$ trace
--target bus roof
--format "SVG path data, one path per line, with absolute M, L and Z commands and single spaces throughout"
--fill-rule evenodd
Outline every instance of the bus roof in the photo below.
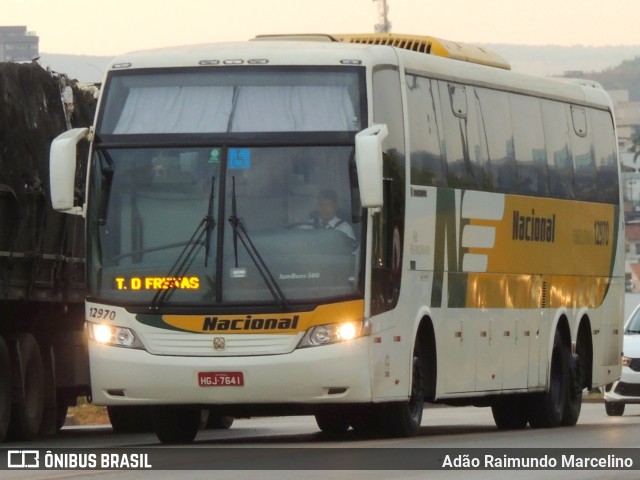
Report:
M 611 109 L 611 100 L 602 88 L 592 83 L 537 77 L 510 71 L 510 65 L 496 53 L 480 47 L 423 36 L 388 34 L 294 34 L 290 35 L 261 35 L 250 41 L 193 45 L 134 52 L 122 55 L 112 62 L 109 70 L 238 65 L 290 65 L 294 66 L 351 64 L 359 62 L 364 65 L 401 62 L 408 71 L 418 73 L 423 72 L 427 76 L 518 92 L 531 95 L 593 105 L 603 108 Z

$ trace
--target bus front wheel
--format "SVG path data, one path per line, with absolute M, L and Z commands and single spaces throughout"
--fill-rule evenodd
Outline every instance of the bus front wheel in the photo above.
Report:
M 505 395 L 497 398 L 492 402 L 491 407 L 494 420 L 497 427 L 502 430 L 511 430 L 524 429 L 528 422 L 528 415 L 527 411 L 526 398 L 521 395 Z
M 325 434 L 333 436 L 339 436 L 345 434 L 349 428 L 351 423 L 351 417 L 348 412 L 338 408 L 334 409 L 333 408 L 319 411 L 315 415 L 316 422 L 321 431 Z
M 379 405 L 378 420 L 380 423 L 380 431 L 385 435 L 397 437 L 407 437 L 416 435 L 420 428 L 423 412 L 426 387 L 426 355 L 420 338 L 417 338 L 414 347 L 412 362 L 412 384 L 411 393 L 408 401 L 388 403 Z
M 161 443 L 172 444 L 182 444 L 191 443 L 195 438 L 200 427 L 201 421 L 201 409 L 196 407 L 175 405 L 152 406 L 152 416 L 154 428 L 157 437 Z

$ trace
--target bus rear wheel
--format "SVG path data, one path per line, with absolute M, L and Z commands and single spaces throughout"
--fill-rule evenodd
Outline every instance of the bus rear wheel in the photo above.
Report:
M 565 405 L 561 422 L 561 426 L 574 426 L 577 422 L 581 413 L 583 384 L 582 377 L 582 370 L 579 356 L 575 354 L 568 354 L 567 358 L 569 363 L 568 367 L 567 390 Z
M 568 390 L 567 386 L 569 382 L 569 353 L 567 347 L 563 344 L 560 332 L 557 330 L 555 334 L 551 358 L 550 377 L 548 390 L 543 393 L 531 394 L 528 398 L 528 407 L 529 423 L 532 428 L 550 428 L 559 426 L 562 420 L 566 402 Z
M 195 438 L 200 427 L 202 415 L 200 408 L 190 406 L 172 405 L 155 406 L 151 409 L 154 428 L 157 437 L 161 443 L 170 444 L 182 444 L 191 443 Z

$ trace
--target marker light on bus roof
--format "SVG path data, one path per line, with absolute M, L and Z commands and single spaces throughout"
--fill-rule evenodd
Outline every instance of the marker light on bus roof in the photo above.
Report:
M 353 59 L 344 59 L 340 61 L 341 64 L 350 65 L 358 65 L 362 64 L 362 62 L 361 60 Z
M 244 63 L 244 60 L 240 59 L 227 59 L 229 60 L 224 60 L 223 63 L 227 65 L 239 65 Z
M 254 65 L 260 65 L 267 64 L 270 62 L 266 59 L 250 59 L 246 62 L 249 64 Z
M 200 60 L 199 63 L 199 65 L 204 66 L 214 65 L 218 65 L 220 63 L 219 60 Z
M 126 63 L 118 63 L 113 65 L 112 68 L 115 69 L 119 69 L 128 68 L 132 66 L 132 64 L 128 62 L 124 62 Z

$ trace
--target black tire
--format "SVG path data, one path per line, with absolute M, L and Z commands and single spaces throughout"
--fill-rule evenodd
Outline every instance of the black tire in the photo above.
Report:
M 148 433 L 154 431 L 154 426 L 151 415 L 151 407 L 147 406 L 107 406 L 107 413 L 112 426 L 113 431 L 117 433 Z
M 44 370 L 40 350 L 34 336 L 28 333 L 22 333 L 15 339 L 22 365 L 22 381 L 24 393 L 24 398 L 20 401 L 13 404 L 9 429 L 9 435 L 12 440 L 33 440 L 39 433 L 44 411 L 45 402 L 44 379 Z
M 205 428 L 210 429 L 229 429 L 233 425 L 234 421 L 234 417 L 216 414 L 213 410 L 210 410 L 209 413 Z
M 376 415 L 380 433 L 386 436 L 397 437 L 407 437 L 414 436 L 418 433 L 421 423 L 424 406 L 425 393 L 427 384 L 426 372 L 427 370 L 425 363 L 426 355 L 420 339 L 417 337 L 414 347 L 412 362 L 412 384 L 411 393 L 408 401 L 388 403 L 376 405 Z
M 151 409 L 154 428 L 157 437 L 161 443 L 170 444 L 185 444 L 193 442 L 199 429 L 201 421 L 201 409 L 196 407 L 186 406 L 172 406 L 155 406 Z
M 316 423 L 323 433 L 332 436 L 337 436 L 344 435 L 350 427 L 351 422 L 351 418 L 347 412 L 339 408 L 332 408 L 320 411 L 315 414 Z
M 519 395 L 505 395 L 497 398 L 492 402 L 491 407 L 492 412 L 495 423 L 498 428 L 504 430 L 511 430 L 524 429 L 527 425 L 528 421 L 528 417 L 526 397 Z
M 581 362 L 579 356 L 575 354 L 567 354 L 569 364 L 568 366 L 567 391 L 564 410 L 561 422 L 561 426 L 575 426 L 578 420 L 581 412 L 583 386 Z
M 625 403 L 617 402 L 609 402 L 605 401 L 605 410 L 608 416 L 622 416 L 624 412 L 625 408 Z
M 59 400 L 56 406 L 56 419 L 55 424 L 56 432 L 59 432 L 65 424 L 69 406 L 67 402 L 63 400 Z
M 7 433 L 11 416 L 11 371 L 9 353 L 4 339 L 0 336 L 0 442 L 3 441 Z
M 559 426 L 562 420 L 566 402 L 569 364 L 567 347 L 563 345 L 560 332 L 556 330 L 552 351 L 550 371 L 550 378 L 548 390 L 543 393 L 530 394 L 527 398 L 529 422 L 532 428 L 550 428 Z

